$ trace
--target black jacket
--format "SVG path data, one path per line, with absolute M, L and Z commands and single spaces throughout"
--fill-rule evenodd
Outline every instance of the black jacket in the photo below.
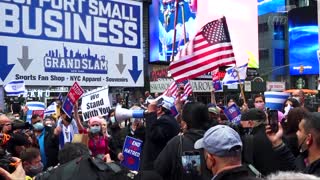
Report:
M 315 161 L 308 166 L 303 170 L 303 173 L 310 174 L 320 177 L 320 159 L 319 159 Z
M 240 166 L 235 168 L 223 171 L 218 174 L 214 177 L 214 180 L 255 180 L 260 179 L 251 175 L 250 172 L 246 166 Z
M 146 116 L 146 133 L 145 142 L 143 148 L 142 155 L 141 170 L 152 170 L 153 168 L 153 163 L 154 161 L 162 150 L 166 145 L 168 141 L 179 133 L 180 128 L 178 123 L 174 117 L 170 115 L 162 115 L 158 120 L 155 113 L 151 113 Z
M 45 150 L 47 161 L 47 165 L 45 168 L 57 165 L 58 163 L 59 144 L 59 140 L 58 136 L 54 135 L 54 129 L 51 127 L 45 126 L 45 134 L 44 136 Z
M 282 166 L 286 166 L 292 169 L 294 168 L 297 172 L 298 171 L 302 172 L 306 174 L 311 174 L 320 177 L 320 158 L 307 166 L 306 165 L 304 161 L 304 160 L 307 156 L 307 152 L 300 154 L 296 159 L 293 154 L 290 150 L 288 146 L 284 144 L 283 144 L 278 148 L 274 149 L 275 153 L 276 153 L 279 160 L 282 165 Z
M 194 149 L 194 144 L 198 139 L 202 138 L 205 132 L 204 130 L 200 130 L 190 129 L 184 135 L 180 135 L 172 138 L 161 152 L 157 158 L 154 163 L 154 167 L 157 172 L 164 178 L 162 179 L 171 180 L 180 180 L 195 179 L 199 180 L 206 179 L 211 179 L 212 173 L 206 168 L 206 164 L 203 153 L 203 150 L 199 151 Z M 196 151 L 200 153 L 201 175 L 200 177 L 194 177 L 190 174 L 183 173 L 182 161 L 181 157 L 185 151 Z
M 248 159 L 244 158 L 244 162 L 250 164 L 251 164 L 263 175 L 267 175 L 271 173 L 273 173 L 280 170 L 283 171 L 294 170 L 290 167 L 287 167 L 282 165 L 276 153 L 275 153 L 271 143 L 266 135 L 265 131 L 265 127 L 263 124 L 254 128 L 253 127 L 252 133 L 253 139 L 251 145 L 248 144 L 247 141 L 243 139 L 243 147 L 244 145 L 243 157 L 245 157 L 249 155 L 247 154 L 252 154 L 252 162 L 248 161 Z M 247 149 L 252 149 L 250 153 Z M 251 146 L 251 148 L 248 148 L 248 146 Z

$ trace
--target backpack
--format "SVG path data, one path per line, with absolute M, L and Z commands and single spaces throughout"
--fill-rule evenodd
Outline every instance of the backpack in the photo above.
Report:
M 198 152 L 196 153 L 200 155 L 200 168 L 199 166 L 197 167 L 201 169 L 201 174 L 195 173 L 194 172 L 192 169 L 196 169 L 193 167 L 189 167 L 182 164 L 182 156 L 186 155 L 185 154 L 185 152 L 191 152 L 189 151 L 184 151 L 184 144 L 188 144 L 193 146 L 195 142 L 190 138 L 186 135 L 179 135 L 179 141 L 178 152 L 177 157 L 178 155 L 178 161 L 176 162 L 176 166 L 178 170 L 179 171 L 175 171 L 175 173 L 179 172 L 181 169 L 184 171 L 180 172 L 180 177 L 179 175 L 175 175 L 179 177 L 175 178 L 175 179 L 188 180 L 194 180 L 192 179 L 201 180 L 208 180 L 212 178 L 212 174 L 208 174 L 204 171 L 207 170 L 206 166 L 206 162 L 202 160 L 204 160 L 204 156 L 203 149 L 197 150 L 194 149 L 191 151 Z M 185 169 L 188 168 L 192 170 L 190 171 L 188 172 L 190 173 L 186 173 Z
M 134 175 L 127 170 L 123 168 L 119 165 L 115 163 L 106 163 L 98 158 L 94 159 L 88 156 L 82 156 L 71 161 L 67 163 L 54 168 L 50 168 L 46 171 L 37 175 L 35 178 L 37 180 L 84 180 L 90 179 L 101 180 L 124 180 L 133 179 Z
M 253 165 L 254 144 L 253 139 L 254 139 L 253 135 L 244 135 L 243 139 L 242 137 L 243 147 L 243 153 L 242 151 L 243 157 L 243 162 L 247 164 L 247 166 L 252 174 L 253 175 L 258 178 L 262 178 L 262 175 Z

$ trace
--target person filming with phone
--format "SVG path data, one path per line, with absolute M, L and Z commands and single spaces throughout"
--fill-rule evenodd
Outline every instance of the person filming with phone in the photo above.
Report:
M 271 143 L 274 150 L 278 156 L 281 164 L 295 168 L 296 171 L 300 171 L 304 173 L 313 175 L 320 176 L 320 120 L 319 122 L 320 117 L 320 113 L 316 112 L 305 112 L 303 116 L 302 120 L 300 121 L 298 131 L 296 132 L 298 140 L 298 144 L 300 152 L 300 154 L 296 159 L 286 144 L 282 140 L 283 133 L 283 129 L 280 123 L 278 125 L 280 129 L 276 132 L 272 131 L 271 125 L 266 127 L 266 133 Z
M 263 176 L 273 173 L 280 170 L 284 171 L 287 170 L 292 170 L 285 167 L 280 166 L 278 158 L 273 150 L 273 147 L 267 136 L 265 132 L 266 131 L 265 127 L 268 122 L 267 120 L 267 116 L 265 112 L 256 108 L 247 110 L 249 111 L 242 113 L 241 120 L 242 135 L 243 147 L 243 159 L 245 163 L 253 165 Z

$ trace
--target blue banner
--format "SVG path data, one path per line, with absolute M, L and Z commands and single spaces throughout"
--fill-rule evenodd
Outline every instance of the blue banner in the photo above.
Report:
M 124 160 L 120 163 L 124 166 L 131 170 L 139 171 L 140 160 L 140 156 L 141 154 L 143 141 L 127 136 L 123 147 L 123 152 Z
M 225 109 L 224 108 L 224 112 L 229 121 L 236 124 L 240 124 L 241 117 L 241 113 L 240 108 L 236 105 L 234 104 L 229 107 Z

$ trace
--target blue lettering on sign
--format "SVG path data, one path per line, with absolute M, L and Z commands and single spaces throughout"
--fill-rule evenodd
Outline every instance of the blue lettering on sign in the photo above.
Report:
M 67 47 L 63 47 L 63 52 L 59 52 L 56 48 L 56 50 L 51 50 L 46 53 L 44 59 L 44 66 L 45 72 L 54 72 L 77 73 L 86 73 L 103 74 L 107 74 L 108 72 L 108 62 L 105 58 L 105 56 L 100 56 L 99 58 L 97 54 L 91 55 L 91 52 L 89 47 L 88 50 L 86 54 L 83 54 L 78 51 L 68 50 L 68 48 Z
M 140 34 L 141 30 L 140 24 L 141 22 L 141 6 L 118 2 L 99 0 L 82 0 L 72 1 L 40 0 L 36 1 L 26 0 L 24 1 L 0 2 L 0 36 L 7 36 L 28 38 L 59 41 L 92 44 L 110 46 L 132 48 L 140 48 L 141 40 Z

